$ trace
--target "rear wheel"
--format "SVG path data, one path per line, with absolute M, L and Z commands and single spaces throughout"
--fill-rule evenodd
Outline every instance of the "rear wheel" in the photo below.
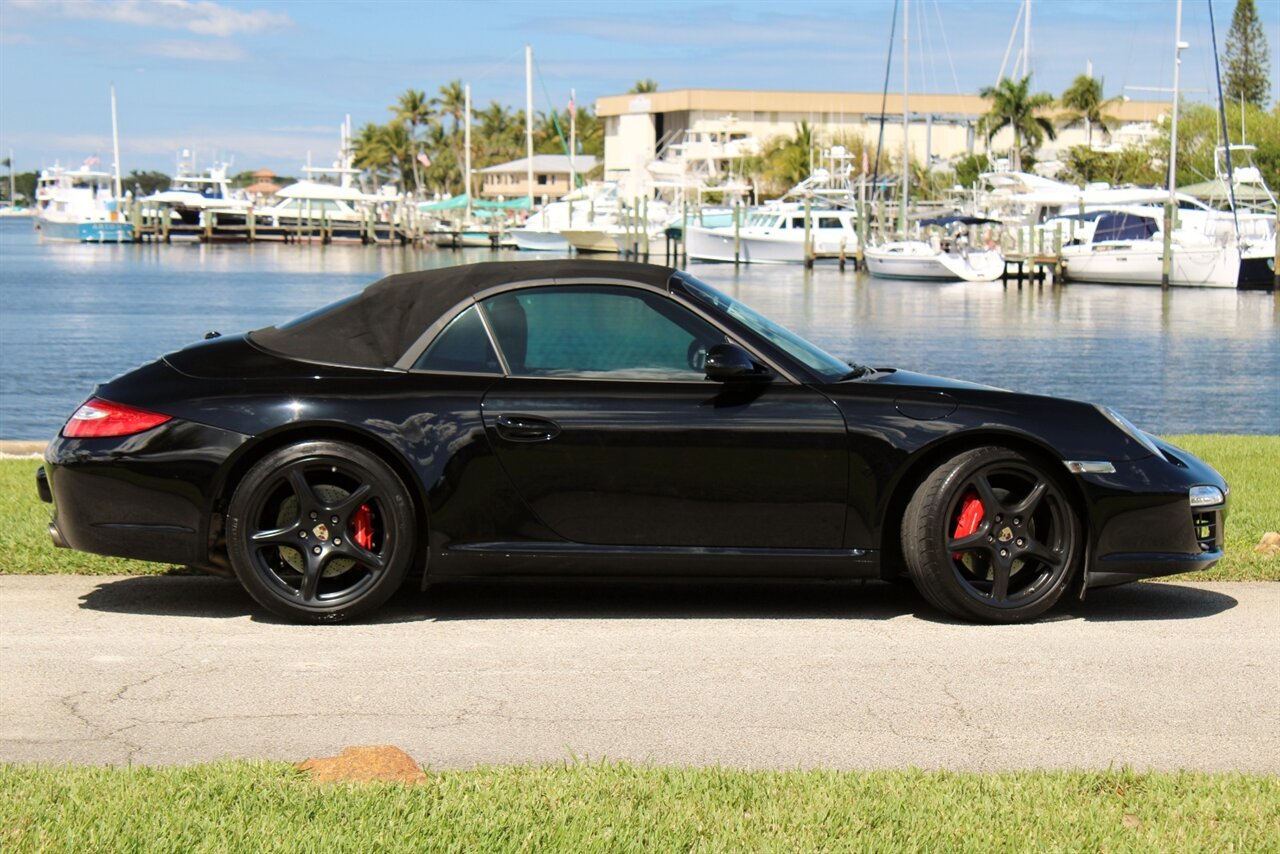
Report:
M 916 491 L 906 510 L 900 539 L 910 576 L 917 589 L 936 607 L 963 618 L 988 622 L 1010 623 L 1033 619 L 1053 606 L 1067 588 L 1083 553 L 1079 521 L 1059 482 L 1039 463 L 1011 449 L 988 447 L 962 453 L 935 470 Z
M 228 510 L 226 534 L 229 556 L 236 576 L 256 601 L 276 614 L 297 622 L 338 622 L 364 614 L 382 604 L 402 583 L 414 550 L 413 510 L 407 491 L 391 468 L 375 455 L 359 447 L 340 442 L 318 441 L 299 443 L 276 450 L 254 465 L 236 488 Z

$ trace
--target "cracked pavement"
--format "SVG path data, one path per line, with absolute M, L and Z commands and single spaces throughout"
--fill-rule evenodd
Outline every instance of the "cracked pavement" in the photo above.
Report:
M 1280 773 L 1280 583 L 1142 584 L 1096 592 L 1032 626 L 992 627 L 956 623 L 927 608 L 912 591 L 887 584 L 446 584 L 422 593 L 407 589 L 368 622 L 338 626 L 294 627 L 269 618 L 233 582 L 201 577 L 0 576 L 0 761 L 171 764 L 232 758 L 303 759 L 362 744 L 394 743 L 431 768 L 609 758 L 664 764 L 843 768 L 916 767 L 983 771 L 1024 768 L 1104 768 L 1110 765 Z

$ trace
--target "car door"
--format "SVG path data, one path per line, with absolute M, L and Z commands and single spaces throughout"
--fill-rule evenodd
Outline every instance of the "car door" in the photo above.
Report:
M 487 391 L 482 406 L 485 429 L 500 461 L 518 493 L 544 524 L 565 539 L 582 545 L 834 549 L 842 545 L 847 489 L 847 457 L 844 420 L 834 403 L 816 391 L 779 377 L 768 383 L 714 383 L 705 379 L 702 361 L 709 346 L 726 340 L 724 332 L 663 292 L 616 284 L 529 287 L 489 297 L 480 303 L 505 361 L 506 375 Z

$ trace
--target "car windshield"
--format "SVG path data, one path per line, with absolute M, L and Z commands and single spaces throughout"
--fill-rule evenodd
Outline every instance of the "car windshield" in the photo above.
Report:
M 867 369 L 840 360 L 778 324 L 720 291 L 688 275 L 678 276 L 692 296 L 739 321 L 818 375 L 824 382 L 834 382 L 863 375 Z

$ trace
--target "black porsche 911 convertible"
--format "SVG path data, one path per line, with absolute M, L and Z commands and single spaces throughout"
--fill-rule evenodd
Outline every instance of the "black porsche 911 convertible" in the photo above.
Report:
M 1211 567 L 1221 556 L 1229 487 L 1211 467 L 1098 406 L 841 361 L 683 271 L 617 262 L 541 261 L 480 264 L 391 276 L 351 297 L 276 327 L 208 339 L 105 383 L 73 414 L 48 450 L 36 485 L 55 508 L 50 532 L 57 545 L 110 555 L 199 566 L 235 576 L 263 607 L 295 621 L 343 621 L 377 608 L 406 580 L 468 577 L 909 578 L 932 605 L 961 618 L 992 622 L 1027 621 L 1084 588 Z

